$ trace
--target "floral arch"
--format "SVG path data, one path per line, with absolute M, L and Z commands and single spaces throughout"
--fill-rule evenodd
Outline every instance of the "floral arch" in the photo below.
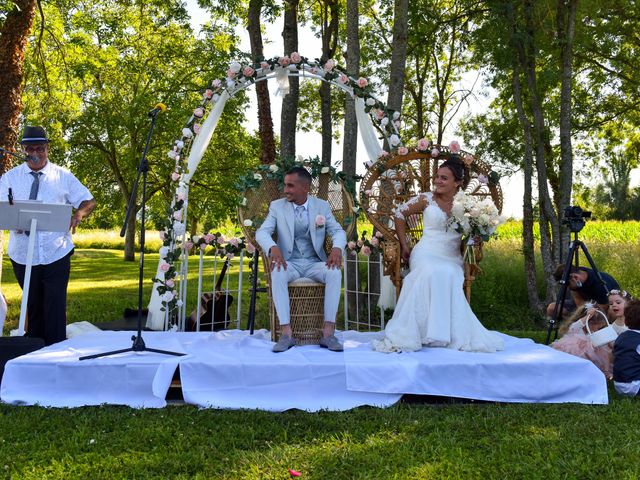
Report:
M 227 102 L 234 95 L 261 81 L 275 80 L 278 86 L 275 94 L 287 95 L 290 76 L 314 79 L 327 82 L 339 88 L 355 99 L 356 113 L 360 133 L 371 165 L 384 156 L 377 130 L 392 149 L 404 148 L 398 131 L 400 123 L 400 113 L 390 109 L 373 95 L 371 86 L 366 78 L 351 76 L 331 59 L 325 61 L 311 60 L 295 52 L 288 56 L 279 56 L 249 64 L 231 63 L 224 80 L 216 79 L 204 90 L 201 100 L 186 123 L 168 156 L 175 161 L 175 169 L 170 177 L 177 186 L 164 229 L 160 234 L 163 244 L 149 304 L 147 327 L 156 330 L 169 329 L 169 318 L 177 315 L 182 325 L 186 314 L 186 272 L 185 268 L 189 246 L 186 237 L 186 223 L 188 203 L 189 184 L 209 144 Z M 180 259 L 181 268 L 177 268 Z

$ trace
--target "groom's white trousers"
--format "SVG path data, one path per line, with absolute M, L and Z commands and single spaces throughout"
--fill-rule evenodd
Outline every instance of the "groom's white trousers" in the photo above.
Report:
M 312 262 L 303 259 L 287 260 L 287 269 L 282 268 L 271 270 L 271 282 L 272 296 L 278 316 L 280 325 L 290 324 L 290 310 L 288 286 L 289 283 L 300 278 L 305 278 L 325 284 L 324 309 L 324 321 L 335 323 L 340 297 L 342 274 L 341 268 L 329 269 L 324 261 Z

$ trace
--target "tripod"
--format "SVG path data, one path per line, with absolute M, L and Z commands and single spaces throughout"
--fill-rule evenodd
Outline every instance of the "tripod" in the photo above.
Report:
M 141 223 L 138 297 L 137 335 L 132 336 L 132 347 L 108 352 L 101 353 L 80 357 L 79 360 L 85 360 L 128 352 L 139 352 L 146 351 L 169 355 L 180 356 L 185 355 L 182 353 L 174 352 L 151 348 L 146 347 L 145 343 L 142 337 L 142 315 L 144 264 L 145 228 L 146 195 L 147 177 L 149 166 L 146 157 L 150 145 L 150 141 L 156 124 L 157 116 L 161 109 L 157 108 L 148 113 L 151 118 L 151 124 L 139 165 L 136 178 L 133 186 L 120 236 L 124 237 L 130 215 L 134 212 L 135 208 L 138 186 L 141 175 L 142 178 Z
M 582 250 L 596 276 L 608 292 L 608 288 L 596 266 L 585 244 L 578 239 L 578 231 L 572 231 L 574 238 L 570 243 L 564 267 L 562 278 L 560 281 L 561 287 L 554 309 L 554 311 L 549 321 L 546 340 L 547 345 L 550 343 L 552 332 L 554 332 L 554 341 L 558 335 L 558 327 L 563 315 L 564 305 L 568 287 L 569 277 L 571 273 L 572 262 L 573 260 L 576 268 L 579 266 L 579 249 Z

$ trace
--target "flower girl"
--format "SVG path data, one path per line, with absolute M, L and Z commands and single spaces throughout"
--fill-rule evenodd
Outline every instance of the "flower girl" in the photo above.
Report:
M 620 334 L 614 343 L 613 352 L 614 358 L 613 373 L 614 385 L 617 392 L 626 396 L 637 396 L 640 388 L 640 301 L 636 300 L 630 300 L 625 307 L 625 320 L 628 330 Z
M 589 321 L 589 330 L 594 332 L 608 326 L 602 315 L 597 314 L 597 309 L 588 304 L 578 310 L 561 325 L 560 330 L 562 337 L 551 344 L 553 348 L 591 361 L 604 373 L 607 379 L 611 379 L 613 374 L 612 365 L 612 344 L 609 343 L 595 348 L 587 334 L 586 322 Z M 609 308 L 608 315 L 614 329 L 619 334 L 627 329 L 625 322 L 625 305 L 631 297 L 625 290 L 611 290 L 609 294 Z

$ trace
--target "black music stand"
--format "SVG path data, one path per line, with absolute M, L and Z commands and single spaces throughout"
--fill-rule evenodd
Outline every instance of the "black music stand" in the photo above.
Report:
M 186 355 L 184 353 L 174 352 L 147 347 L 142 337 L 142 313 L 143 293 L 145 230 L 145 220 L 147 176 L 149 168 L 146 156 L 148 150 L 158 114 L 160 110 L 156 109 L 148 114 L 151 118 L 151 124 L 146 143 L 138 168 L 136 179 L 133 186 L 124 222 L 120 233 L 120 237 L 124 237 L 129 218 L 135 209 L 138 185 L 141 175 L 143 179 L 142 184 L 140 249 L 139 274 L 138 299 L 137 335 L 132 336 L 133 345 L 128 348 L 80 357 L 79 360 L 84 360 L 113 355 L 128 352 L 140 352 L 147 351 L 157 353 L 178 356 Z

